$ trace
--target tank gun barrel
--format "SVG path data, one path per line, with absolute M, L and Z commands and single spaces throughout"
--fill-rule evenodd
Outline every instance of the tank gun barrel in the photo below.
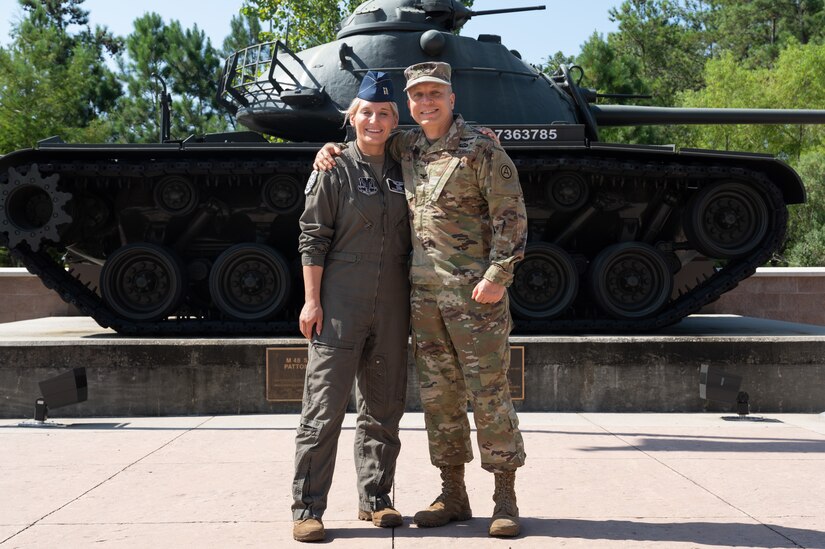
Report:
M 748 109 L 704 108 L 682 108 L 614 105 L 588 105 L 599 125 L 608 127 L 623 126 L 681 124 L 697 125 L 702 124 L 825 124 L 825 110 Z

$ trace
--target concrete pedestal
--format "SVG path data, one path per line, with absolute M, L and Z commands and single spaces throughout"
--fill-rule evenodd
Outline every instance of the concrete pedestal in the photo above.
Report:
M 615 336 L 605 335 L 512 337 L 512 344 L 525 346 L 525 399 L 517 403 L 519 411 L 664 412 L 733 411 L 733 406 L 709 403 L 699 398 L 699 369 L 704 363 L 743 377 L 742 390 L 749 392 L 752 413 L 817 413 L 825 410 L 825 327 L 731 316 L 696 315 L 667 330 L 651 335 Z M 154 416 L 299 412 L 300 402 L 267 402 L 265 393 L 266 348 L 302 346 L 306 341 L 295 338 L 215 339 L 127 339 L 99 327 L 86 317 L 61 317 L 0 324 L 0 418 L 31 418 L 39 392 L 37 382 L 83 365 L 88 375 L 88 401 L 51 411 L 51 417 Z M 420 410 L 415 372 L 410 360 L 409 410 Z

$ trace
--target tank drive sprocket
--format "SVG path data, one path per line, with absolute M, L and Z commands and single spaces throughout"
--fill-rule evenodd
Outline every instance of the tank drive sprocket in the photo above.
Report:
M 57 190 L 59 175 L 55 173 L 47 176 L 41 175 L 38 164 L 32 164 L 28 172 L 22 174 L 12 167 L 8 168 L 8 181 L 0 192 L 0 232 L 6 233 L 10 249 L 25 243 L 34 251 L 39 250 L 42 244 L 47 241 L 56 242 L 60 240 L 59 227 L 72 223 L 72 217 L 67 210 L 71 194 Z

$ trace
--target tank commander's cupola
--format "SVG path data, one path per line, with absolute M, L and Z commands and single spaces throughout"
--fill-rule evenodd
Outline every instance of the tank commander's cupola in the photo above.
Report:
M 458 30 L 471 18 L 478 15 L 488 15 L 538 9 L 544 9 L 544 6 L 480 11 L 472 11 L 456 0 L 368 0 L 356 8 L 354 12 L 343 21 L 337 38 L 341 39 L 351 35 L 395 31 L 421 32 L 431 30 L 451 32 Z
M 347 18 L 343 21 L 341 29 L 337 36 L 340 39 L 351 35 L 377 32 L 400 31 L 420 32 L 430 30 L 452 31 L 461 27 L 473 14 L 468 8 L 453 0 L 369 0 L 362 4 Z

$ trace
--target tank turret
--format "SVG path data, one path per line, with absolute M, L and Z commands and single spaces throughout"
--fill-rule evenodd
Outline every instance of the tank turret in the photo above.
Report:
M 429 59 L 449 62 L 452 66 L 454 87 L 461 92 L 457 107 L 467 120 L 482 121 L 487 124 L 573 122 L 576 118 L 570 103 L 551 81 L 502 45 L 499 36 L 483 35 L 477 40 L 452 34 L 472 17 L 539 9 L 543 6 L 472 12 L 455 0 L 371 0 L 362 4 L 344 21 L 335 41 L 296 54 L 280 41 L 257 45 L 235 53 L 227 61 L 218 96 L 242 124 L 254 130 L 296 141 L 326 141 L 343 138 L 344 112 L 357 92 L 363 75 L 370 69 L 391 73 L 396 89 L 404 89 L 403 70 L 409 65 Z M 512 112 L 498 115 L 489 108 L 490 103 L 499 101 L 501 97 L 520 97 L 511 107 Z M 400 104 L 402 124 L 414 124 L 405 104 Z
M 806 200 L 802 181 L 789 166 L 769 155 L 602 142 L 599 127 L 648 124 L 825 123 L 825 111 L 684 109 L 596 104 L 597 94 L 576 84 L 565 65 L 554 75 L 543 74 L 506 48 L 498 36 L 464 37 L 453 33 L 472 17 L 541 7 L 473 12 L 456 0 L 369 0 L 343 21 L 336 40 L 299 52 L 278 41 L 249 47 L 228 57 L 218 87 L 218 99 L 251 131 L 201 136 L 144 145 L 67 144 L 56 137 L 0 158 L 0 241 L 49 287 L 101 324 L 129 334 L 296 334 L 302 297 L 297 240 L 303 192 L 319 142 L 345 138 L 343 113 L 369 69 L 390 73 L 397 89 L 404 89 L 403 70 L 412 64 L 435 59 L 452 64 L 457 110 L 466 120 L 493 128 L 517 166 L 527 206 L 530 240 L 509 292 L 517 330 L 523 333 L 591 332 L 643 332 L 674 324 L 736 286 L 782 247 L 787 225 L 787 205 Z M 414 124 L 404 101 L 399 102 L 402 126 Z M 262 134 L 284 137 L 292 143 L 270 143 Z

